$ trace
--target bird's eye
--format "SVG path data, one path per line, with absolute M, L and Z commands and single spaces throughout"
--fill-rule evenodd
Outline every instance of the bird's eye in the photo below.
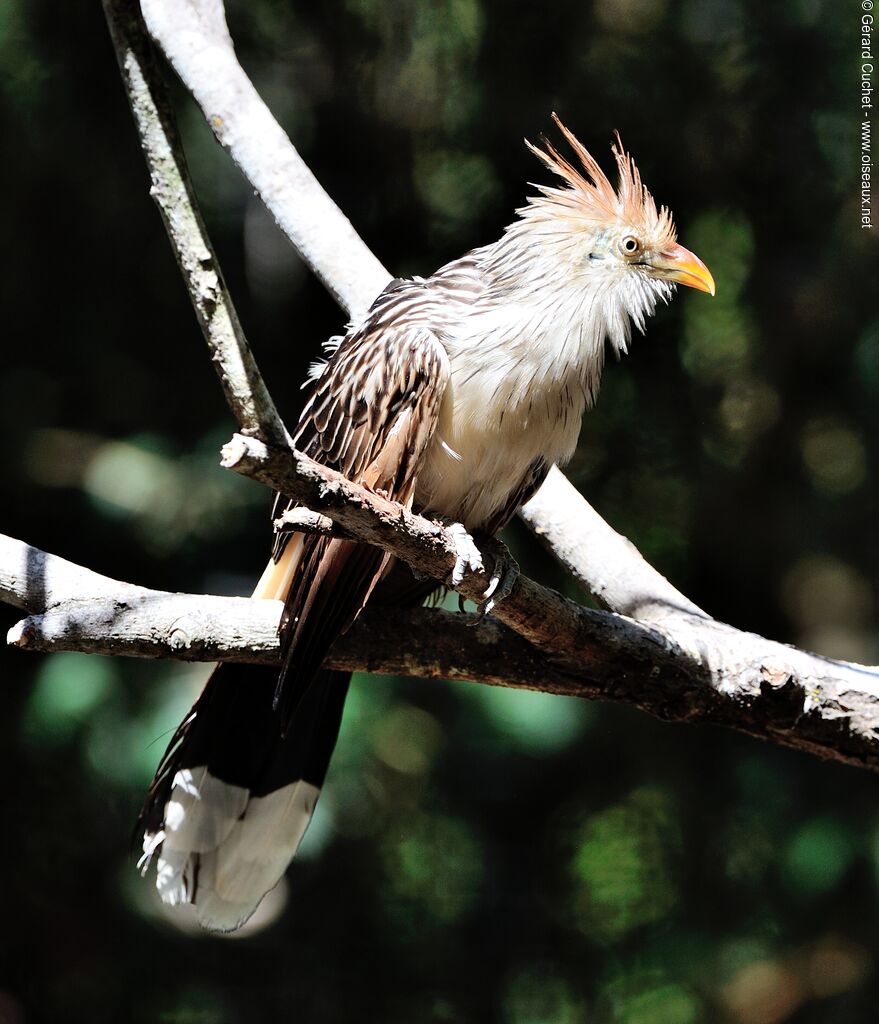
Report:
M 622 242 L 620 244 L 622 252 L 627 256 L 632 256 L 640 252 L 641 244 L 639 240 L 634 236 L 629 235 L 623 238 Z

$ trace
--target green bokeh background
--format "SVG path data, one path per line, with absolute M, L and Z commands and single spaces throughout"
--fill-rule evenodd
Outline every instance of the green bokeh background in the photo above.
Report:
M 868 1024 L 879 999 L 879 787 L 874 777 L 720 731 L 663 725 L 631 710 L 474 686 L 357 677 L 320 810 L 297 863 L 246 937 L 228 941 L 196 933 L 189 918 L 165 914 L 135 870 L 128 840 L 144 785 L 204 671 L 190 666 L 3 651 L 0 1022 L 61 1022 L 442 1021 L 508 1024 Z M 700 605 L 733 624 L 850 660 L 879 662 L 876 624 L 879 349 L 877 235 L 858 226 L 858 3 L 829 0 L 560 0 L 544 5 L 498 0 L 330 0 L 326 4 L 233 0 L 228 15 L 245 67 L 324 185 L 395 274 L 423 273 L 497 235 L 543 172 L 520 141 L 549 130 L 554 109 L 607 164 L 611 131 L 618 127 L 655 195 L 675 211 L 681 239 L 710 265 L 719 286 L 716 300 L 688 292 L 660 312 L 624 362 L 611 366 L 569 474 L 603 514 Z M 2 530 L 113 576 L 172 590 L 247 593 L 267 554 L 268 494 L 218 467 L 217 450 L 232 428 L 155 209 L 98 3 L 6 0 L 0 6 L 0 193 L 3 197 Z M 271 223 L 180 89 L 179 115 L 198 193 L 246 329 L 285 416 L 295 418 L 305 366 L 344 319 Z M 530 573 L 564 590 L 570 585 L 517 525 L 508 539 Z

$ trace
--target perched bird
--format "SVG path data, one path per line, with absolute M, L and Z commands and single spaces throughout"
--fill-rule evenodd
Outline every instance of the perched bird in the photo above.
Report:
M 311 392 L 295 433 L 295 445 L 312 458 L 422 514 L 455 524 L 464 562 L 472 557 L 472 539 L 494 535 L 535 492 L 553 463 L 564 464 L 575 450 L 583 413 L 596 399 L 607 343 L 617 355 L 627 351 L 633 323 L 640 331 L 660 301 L 669 301 L 676 282 L 714 294 L 714 280 L 703 262 L 679 244 L 668 208 L 658 208 L 617 136 L 613 148 L 619 179 L 615 188 L 590 154 L 554 115 L 556 123 L 579 161 L 577 168 L 551 145 L 528 147 L 563 183 L 540 187 L 498 241 L 467 253 L 426 279 L 394 280 L 312 371 Z M 348 629 L 368 601 L 390 605 L 415 604 L 439 584 L 419 580 L 382 550 L 347 540 L 279 530 L 270 562 L 253 595 L 286 603 L 280 629 L 284 662 L 282 672 L 254 666 L 220 665 L 177 730 L 152 782 L 140 820 L 144 833 L 143 871 L 158 854 L 157 887 L 166 904 L 194 903 L 203 926 L 228 932 L 243 924 L 284 873 L 311 818 L 338 733 L 349 677 L 320 667 L 334 640 Z

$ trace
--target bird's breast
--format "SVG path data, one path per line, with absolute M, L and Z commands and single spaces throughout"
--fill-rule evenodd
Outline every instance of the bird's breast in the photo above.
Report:
M 511 346 L 497 358 L 471 358 L 451 353 L 451 378 L 443 398 L 438 427 L 417 478 L 416 505 L 464 524 L 471 532 L 484 527 L 508 504 L 538 457 L 548 464 L 567 462 L 576 447 L 586 396 L 581 380 L 573 373 L 556 373 Z

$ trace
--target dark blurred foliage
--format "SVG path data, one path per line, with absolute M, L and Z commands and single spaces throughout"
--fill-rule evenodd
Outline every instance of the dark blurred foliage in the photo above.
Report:
M 2 907 L 0 1022 L 452 1021 L 509 1024 L 694 1024 L 706 1021 L 848 1024 L 873 1021 L 879 992 L 879 787 L 874 777 L 722 732 L 664 725 L 631 710 L 466 685 L 358 678 L 330 778 L 301 858 L 241 940 L 199 935 L 188 917 L 163 913 L 127 845 L 142 790 L 203 670 L 184 666 L 4 652 Z M 611 131 L 618 127 L 655 195 L 675 211 L 682 241 L 706 259 L 718 282 L 718 298 L 681 293 L 622 364 L 611 366 L 570 474 L 602 513 L 704 608 L 735 624 L 847 659 L 876 661 L 877 489 L 879 370 L 876 235 L 858 229 L 856 5 L 825 0 L 559 0 L 547 6 L 500 0 L 334 0 L 321 4 L 235 0 L 229 18 L 246 68 L 323 183 L 395 274 L 424 273 L 499 232 L 543 172 L 521 143 L 548 130 L 554 108 L 606 164 Z M 7 0 L 0 5 L 0 133 L 3 139 L 3 530 L 113 576 L 168 589 L 246 593 L 267 555 L 267 493 L 217 467 L 217 450 L 232 428 L 155 209 L 98 3 Z M 250 340 L 287 417 L 295 418 L 305 366 L 343 318 L 275 229 L 180 89 L 179 114 L 198 192 Z M 509 537 L 530 573 L 559 587 L 570 587 L 521 527 Z

